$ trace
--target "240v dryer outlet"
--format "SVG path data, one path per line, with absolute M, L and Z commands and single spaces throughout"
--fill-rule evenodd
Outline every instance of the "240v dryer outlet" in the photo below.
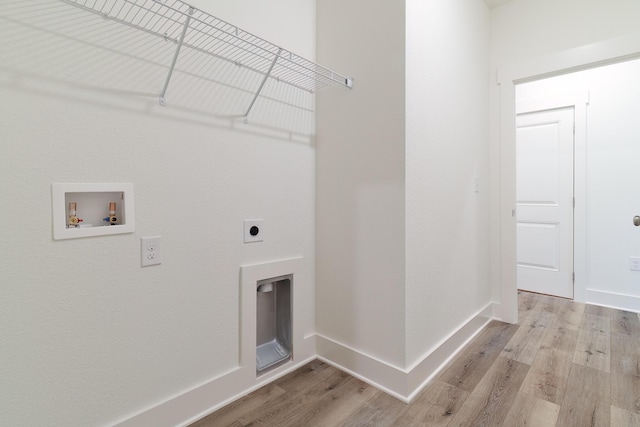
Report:
M 251 220 L 244 220 L 244 243 L 259 242 L 263 241 L 264 237 L 264 219 L 253 219 Z

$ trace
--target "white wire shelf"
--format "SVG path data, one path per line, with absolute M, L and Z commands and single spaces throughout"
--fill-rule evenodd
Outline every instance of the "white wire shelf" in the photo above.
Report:
M 64 2 L 96 14 L 106 19 L 112 20 L 176 44 L 176 50 L 160 98 L 160 104 L 164 105 L 166 92 L 181 49 L 185 47 L 212 57 L 252 71 L 263 76 L 244 115 L 246 119 L 267 80 L 272 79 L 312 93 L 329 86 L 338 85 L 352 88 L 353 80 L 295 54 L 185 3 L 180 0 L 60 0 Z

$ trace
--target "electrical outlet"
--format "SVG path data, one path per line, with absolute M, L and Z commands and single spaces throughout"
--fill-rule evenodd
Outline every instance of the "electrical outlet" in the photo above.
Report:
M 640 257 L 634 256 L 630 256 L 629 259 L 629 266 L 630 270 L 636 271 L 640 271 Z
M 161 264 L 162 263 L 161 250 L 160 242 L 161 236 L 155 236 L 151 237 L 145 237 L 141 238 L 141 265 L 142 267 Z
M 252 220 L 244 220 L 244 243 L 255 242 L 259 242 L 263 241 L 264 235 L 264 220 L 260 219 L 256 219 Z

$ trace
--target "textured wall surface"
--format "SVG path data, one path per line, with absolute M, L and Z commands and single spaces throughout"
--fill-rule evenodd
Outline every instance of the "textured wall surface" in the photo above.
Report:
M 407 1 L 407 72 L 406 211 L 406 292 L 407 366 L 415 363 L 490 302 L 489 265 L 489 218 L 488 153 L 489 11 L 483 2 L 441 0 L 432 2 Z
M 416 2 L 383 2 L 369 9 L 368 20 L 356 19 L 365 7 L 345 6 L 340 2 L 319 3 L 318 57 L 334 58 L 356 73 L 356 85 L 351 93 L 320 93 L 318 106 L 318 332 L 328 338 L 402 370 L 414 363 L 490 303 L 488 243 L 488 83 L 489 11 L 485 3 L 443 2 Z M 476 175 L 482 190 L 475 194 Z
M 38 0 L 0 3 L 0 187 L 2 215 L 15 218 L 0 225 L 0 425 L 104 425 L 129 416 L 237 367 L 239 342 L 239 266 L 302 255 L 305 260 L 304 274 L 296 284 L 304 302 L 299 318 L 307 332 L 314 331 L 314 192 L 315 158 L 312 97 L 275 86 L 269 91 L 298 98 L 302 107 L 280 107 L 277 117 L 258 103 L 249 125 L 223 115 L 233 113 L 239 96 L 232 89 L 207 99 L 210 82 L 189 77 L 180 63 L 169 88 L 167 107 L 157 105 L 174 46 L 82 12 L 58 0 Z M 137 223 L 135 233 L 61 241 L 52 240 L 51 184 L 55 182 L 131 182 L 134 186 Z M 270 1 L 271 23 L 252 31 L 266 38 L 273 32 L 277 42 L 310 58 L 315 50 L 315 2 Z M 140 236 L 162 235 L 163 265 L 140 268 Z M 243 18 L 241 25 L 252 25 L 246 10 L 261 10 L 260 1 L 216 1 L 226 19 Z M 263 243 L 242 244 L 244 218 L 263 218 L 268 236 Z M 201 1 L 199 5 L 215 15 L 213 4 Z
M 318 62 L 335 61 L 335 67 L 347 70 L 356 78 L 353 91 L 325 91 L 318 94 L 317 213 L 317 325 L 319 334 L 368 355 L 396 366 L 404 364 L 404 299 L 405 288 L 404 265 L 404 153 L 405 127 L 404 104 L 405 67 L 404 62 L 405 25 L 404 4 L 394 1 L 382 1 L 373 5 L 366 0 L 347 2 L 330 0 L 318 2 Z

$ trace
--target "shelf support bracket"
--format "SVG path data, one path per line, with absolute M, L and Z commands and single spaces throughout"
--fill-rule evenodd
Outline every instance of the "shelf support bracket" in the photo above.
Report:
M 244 116 L 244 122 L 247 123 L 248 121 L 248 116 L 254 105 L 265 84 L 267 80 L 270 76 L 275 65 L 282 51 L 282 48 L 279 48 L 272 61 L 268 70 L 265 74 L 247 110 Z
M 196 9 L 190 6 L 187 17 L 182 30 L 170 67 L 162 92 L 159 99 L 159 103 L 162 107 L 166 105 L 166 99 L 165 97 L 169 83 L 171 79 L 180 51 L 183 44 L 186 33 L 190 23 L 191 18 Z

